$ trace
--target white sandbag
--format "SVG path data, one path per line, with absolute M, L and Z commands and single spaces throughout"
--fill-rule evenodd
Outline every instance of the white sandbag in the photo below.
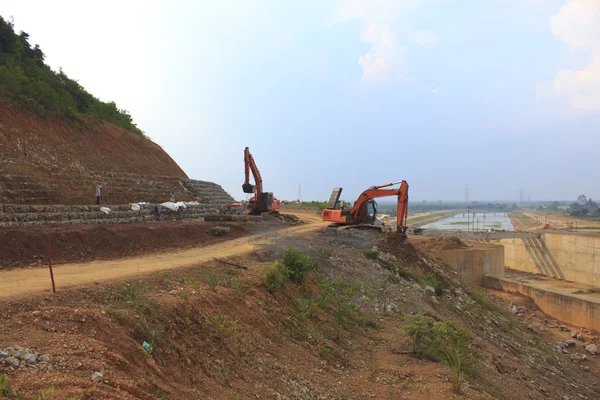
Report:
M 104 212 L 105 214 L 109 214 L 111 211 L 111 209 L 106 207 L 100 207 L 100 211 Z
M 140 205 L 135 203 L 131 203 L 131 210 L 135 211 L 139 211 L 141 209 Z
M 161 203 L 160 205 L 166 208 L 171 210 L 176 211 L 180 208 L 186 208 L 186 207 L 185 203 L 181 201 L 176 203 L 170 202 Z

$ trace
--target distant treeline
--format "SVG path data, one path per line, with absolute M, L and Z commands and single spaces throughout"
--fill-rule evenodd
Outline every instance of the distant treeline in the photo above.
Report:
M 37 44 L 32 48 L 28 41 L 29 36 L 26 32 L 15 33 L 13 23 L 0 17 L 0 95 L 18 103 L 23 107 L 42 115 L 53 113 L 74 121 L 83 122 L 79 115 L 85 114 L 114 124 L 140 135 L 144 134 L 133 122 L 131 115 L 126 110 L 118 109 L 114 102 L 106 103 L 99 100 L 89 93 L 75 81 L 67 77 L 61 70 L 57 73 L 44 63 L 45 55 Z

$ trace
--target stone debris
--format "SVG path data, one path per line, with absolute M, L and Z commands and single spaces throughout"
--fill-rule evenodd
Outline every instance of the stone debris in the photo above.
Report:
M 592 354 L 597 355 L 598 353 L 598 348 L 596 344 L 590 344 L 585 346 L 585 350 L 591 353 Z
M 13 369 L 29 367 L 35 369 L 43 369 L 52 370 L 51 357 L 47 354 L 40 354 L 30 349 L 17 346 L 13 346 L 5 349 L 0 349 L 0 365 L 4 364 L 7 365 Z
M 570 330 L 566 327 L 568 326 L 561 325 L 559 328 L 560 331 L 563 331 L 566 332 Z
M 576 338 L 578 334 L 576 331 L 572 331 L 571 330 L 570 335 L 572 338 Z
M 229 227 L 221 226 L 216 226 L 212 228 L 210 232 L 212 236 L 226 236 L 230 234 L 231 230 Z
M 563 342 L 563 347 L 567 348 L 570 347 L 574 347 L 576 346 L 576 342 L 574 340 L 570 339 Z
M 91 380 L 96 383 L 98 383 L 102 382 L 103 378 L 103 374 L 99 372 L 95 371 L 91 376 Z
M 426 286 L 424 290 L 424 293 L 429 296 L 435 296 L 435 290 L 434 288 L 430 286 Z

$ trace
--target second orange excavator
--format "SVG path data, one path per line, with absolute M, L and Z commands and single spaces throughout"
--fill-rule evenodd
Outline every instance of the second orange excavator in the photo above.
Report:
M 242 186 L 243 192 L 249 194 L 254 193 L 254 196 L 249 201 L 247 213 L 251 215 L 260 215 L 265 213 L 270 214 L 278 214 L 278 210 L 280 209 L 280 200 L 275 199 L 272 192 L 263 192 L 263 186 L 262 177 L 258 169 L 253 157 L 250 152 L 249 147 L 246 147 L 244 151 L 245 180 Z M 250 184 L 250 173 L 251 171 L 255 182 L 255 185 Z
M 398 200 L 397 205 L 397 228 L 396 232 L 405 235 L 407 229 L 406 222 L 408 211 L 408 183 L 404 180 L 400 182 L 394 182 L 378 186 L 371 187 L 362 192 L 350 210 L 344 209 L 339 200 L 343 188 L 334 188 L 326 209 L 322 210 L 322 219 L 323 221 L 332 223 L 332 227 L 344 228 L 372 228 L 383 229 L 382 224 L 377 225 L 377 206 L 374 199 L 384 197 L 393 196 L 397 196 Z M 399 188 L 391 188 L 389 187 L 400 184 Z

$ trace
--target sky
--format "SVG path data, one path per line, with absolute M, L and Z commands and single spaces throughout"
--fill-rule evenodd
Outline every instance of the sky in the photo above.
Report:
M 409 183 L 411 200 L 464 200 L 466 184 L 470 200 L 519 199 L 521 187 L 531 200 L 574 200 L 581 194 L 600 199 L 600 167 L 597 156 L 600 140 L 600 0 L 286 0 L 106 1 L 99 2 L 2 0 L 0 15 L 14 18 L 15 28 L 30 33 L 30 43 L 40 45 L 51 68 L 60 68 L 102 101 L 115 101 L 118 107 L 128 110 L 144 133 L 166 150 L 191 178 L 217 182 L 237 199 L 243 199 L 243 150 L 248 145 L 263 176 L 265 188 L 280 199 L 298 199 L 300 184 L 302 200 L 327 200 L 333 187 L 344 187 L 343 200 L 352 201 L 366 187 L 404 179 Z

